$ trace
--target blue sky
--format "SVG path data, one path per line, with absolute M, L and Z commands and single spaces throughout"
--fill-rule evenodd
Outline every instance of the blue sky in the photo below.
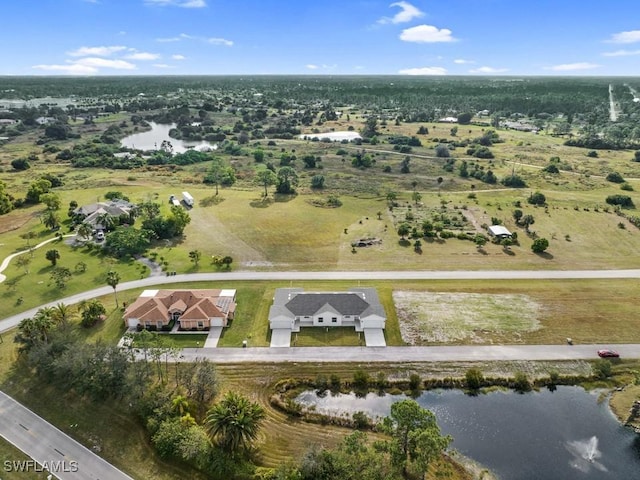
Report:
M 509 0 L 172 0 L 14 0 L 3 2 L 0 32 L 0 75 L 108 75 L 289 74 L 521 75 L 560 75 L 635 76 L 640 74 L 640 21 L 637 0 L 537 0 L 533 1 Z

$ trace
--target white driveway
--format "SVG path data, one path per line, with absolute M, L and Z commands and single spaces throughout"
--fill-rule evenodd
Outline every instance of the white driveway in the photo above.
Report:
M 367 347 L 386 347 L 386 341 L 384 337 L 384 330 L 381 328 L 365 328 L 364 330 L 365 342 Z
M 270 347 L 282 348 L 285 347 L 290 347 L 291 337 L 291 333 L 292 333 L 290 329 L 272 329 L 271 334 L 271 338 Z
M 204 348 L 216 348 L 222 332 L 223 327 L 210 327 L 207 338 L 204 344 Z

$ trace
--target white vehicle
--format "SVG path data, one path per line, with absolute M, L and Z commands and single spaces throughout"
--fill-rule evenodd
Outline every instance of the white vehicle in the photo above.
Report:
M 183 198 L 183 200 L 186 205 L 190 207 L 193 207 L 194 203 L 194 198 L 189 193 L 185 191 L 186 192 L 182 192 Z
M 171 204 L 175 206 L 180 206 L 180 201 L 174 196 L 176 195 L 170 195 L 169 202 Z

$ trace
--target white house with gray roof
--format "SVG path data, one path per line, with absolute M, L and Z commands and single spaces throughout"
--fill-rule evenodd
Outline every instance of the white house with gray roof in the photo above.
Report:
M 274 302 L 269 311 L 269 320 L 272 333 L 271 346 L 290 346 L 291 333 L 300 332 L 301 327 L 322 327 L 353 326 L 357 332 L 364 332 L 367 346 L 386 346 L 383 331 L 385 327 L 386 315 L 374 288 L 353 288 L 345 292 L 306 292 L 301 288 L 280 288 L 275 291 Z

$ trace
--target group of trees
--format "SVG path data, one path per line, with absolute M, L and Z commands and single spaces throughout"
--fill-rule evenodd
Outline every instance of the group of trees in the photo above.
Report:
M 380 428 L 388 437 L 384 440 L 370 441 L 365 433 L 357 431 L 345 437 L 340 444 L 333 449 L 310 448 L 297 464 L 285 464 L 276 469 L 275 478 L 285 480 L 395 480 L 411 478 L 425 478 L 431 466 L 439 460 L 452 441 L 452 437 L 442 435 L 432 412 L 423 408 L 413 400 L 403 400 L 392 404 L 390 414 L 380 423 Z

